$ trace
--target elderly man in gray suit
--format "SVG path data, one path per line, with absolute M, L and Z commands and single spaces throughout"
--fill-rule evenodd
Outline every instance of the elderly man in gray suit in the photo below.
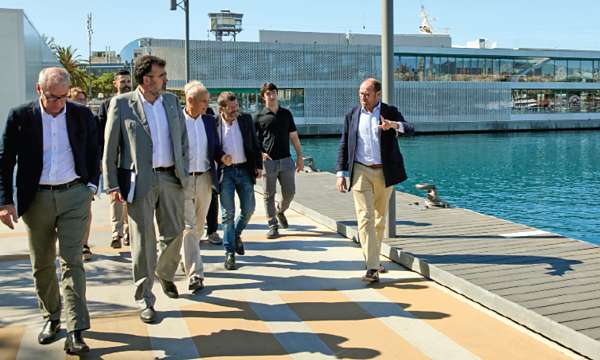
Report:
M 151 289 L 156 275 L 166 295 L 177 299 L 178 294 L 173 278 L 179 262 L 184 224 L 184 188 L 188 174 L 188 141 L 185 120 L 175 95 L 163 91 L 167 78 L 164 60 L 147 54 L 136 61 L 134 75 L 138 85 L 137 90 L 113 97 L 109 107 L 105 135 L 103 166 L 105 183 L 111 197 L 119 201 L 128 201 L 131 245 L 133 262 L 133 279 L 136 287 L 134 297 L 141 309 L 140 317 L 143 322 L 152 323 L 156 321 L 156 313 L 154 309 L 155 297 Z M 153 219 L 155 214 L 159 229 L 158 252 L 157 257 L 156 238 Z

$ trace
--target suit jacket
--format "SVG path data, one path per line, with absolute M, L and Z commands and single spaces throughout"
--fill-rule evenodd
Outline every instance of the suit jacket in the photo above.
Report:
M 402 155 L 399 148 L 396 131 L 393 128 L 385 131 L 380 131 L 380 147 L 382 164 L 386 187 L 397 184 L 407 179 Z M 349 188 L 351 187 L 353 178 L 353 168 L 355 160 L 358 132 L 358 128 L 361 106 L 357 106 L 348 113 L 345 118 L 344 129 L 340 140 L 336 166 L 336 171 L 347 171 L 350 178 Z M 385 119 L 404 123 L 404 135 L 410 135 L 414 133 L 414 127 L 406 121 L 396 107 L 381 103 L 381 114 Z
M 217 131 L 216 124 L 216 119 L 211 115 L 206 114 L 201 116 L 202 118 L 207 138 L 208 147 L 207 156 L 210 163 L 210 169 L 212 184 L 213 189 L 218 192 L 218 182 L 219 184 L 217 173 L 218 168 L 217 165 L 221 163 L 221 158 L 224 154 Z
M 246 169 L 254 184 L 256 183 L 256 169 L 262 169 L 262 154 L 257 139 L 252 116 L 246 113 L 240 113 L 237 119 L 242 136 L 245 156 L 247 160 L 246 165 Z M 217 118 L 217 130 L 220 138 L 222 144 L 222 119 L 220 114 Z M 220 167 L 219 182 L 221 182 L 222 178 L 222 170 L 223 166 Z
M 127 197 L 130 175 L 131 171 L 137 174 L 133 200 L 144 198 L 150 188 L 153 177 L 152 151 L 153 147 L 149 124 L 145 115 L 142 102 L 139 98 L 136 90 L 113 97 L 109 106 L 105 134 L 105 144 L 103 160 L 103 171 L 105 186 L 108 190 L 119 188 L 123 196 Z M 163 103 L 168 123 L 175 169 L 175 175 L 184 187 L 188 177 L 188 139 L 184 116 L 179 106 L 176 96 L 170 93 L 163 93 Z
M 99 108 L 97 113 L 99 141 L 100 148 L 101 150 L 101 154 L 103 154 L 104 144 L 104 134 L 106 126 L 108 110 L 112 97 L 109 98 L 102 102 Z
M 17 195 L 17 211 L 19 216 L 23 215 L 29 208 L 37 192 L 43 167 L 43 130 L 41 110 L 39 100 L 11 109 L 6 122 L 0 145 L 0 205 L 14 204 L 13 197 L 13 174 L 15 165 L 17 165 L 16 185 Z M 93 114 L 87 107 L 68 101 L 66 101 L 66 122 L 69 142 L 74 157 L 75 172 L 83 183 L 92 183 L 98 187 L 100 168 L 100 156 L 98 142 L 97 125 Z

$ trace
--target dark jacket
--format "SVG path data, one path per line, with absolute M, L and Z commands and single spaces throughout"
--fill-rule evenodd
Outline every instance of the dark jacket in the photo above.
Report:
M 247 160 L 246 165 L 246 169 L 254 184 L 256 183 L 256 169 L 262 169 L 262 155 L 256 135 L 253 120 L 250 114 L 244 113 L 240 113 L 237 119 L 243 139 L 244 150 L 245 156 Z M 222 127 L 221 123 L 222 121 L 220 114 L 217 118 L 217 131 L 222 145 Z M 222 179 L 222 171 L 219 175 L 219 183 Z
M 402 155 L 399 148 L 396 131 L 393 128 L 388 130 L 380 132 L 380 137 L 381 157 L 386 187 L 397 184 L 407 179 Z M 356 151 L 358 132 L 358 125 L 361 106 L 357 106 L 345 116 L 344 129 L 340 140 L 336 166 L 336 171 L 348 171 L 349 180 L 348 189 L 352 184 L 352 177 Z M 414 133 L 414 127 L 406 121 L 396 107 L 381 103 L 381 114 L 385 119 L 404 123 L 404 135 L 410 135 Z
M 17 165 L 16 185 L 17 193 L 17 210 L 19 217 L 26 212 L 33 200 L 38 189 L 43 166 L 43 128 L 39 101 L 34 101 L 10 110 L 0 142 L 0 205 L 14 204 L 13 195 L 13 174 L 15 165 Z M 98 187 L 100 168 L 100 156 L 98 142 L 97 124 L 92 113 L 87 107 L 68 101 L 66 105 L 66 123 L 69 141 L 74 157 L 75 172 L 83 183 L 92 183 Z
M 210 170 L 213 187 L 215 191 L 219 191 L 218 182 L 219 184 L 217 173 L 217 164 L 221 164 L 221 157 L 224 155 L 220 141 L 217 131 L 216 124 L 216 119 L 212 115 L 204 114 L 202 118 L 204 125 L 207 138 L 207 156 L 211 165 Z

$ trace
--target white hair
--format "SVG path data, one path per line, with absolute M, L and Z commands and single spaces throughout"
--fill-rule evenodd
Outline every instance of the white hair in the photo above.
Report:
M 195 80 L 192 80 L 184 86 L 184 91 L 186 98 L 188 97 L 197 98 L 200 94 L 207 93 L 208 93 L 208 89 L 199 81 Z
M 50 86 L 60 84 L 65 84 L 69 87 L 71 82 L 69 73 L 63 68 L 57 67 L 49 67 L 41 70 L 38 77 L 38 83 L 42 89 L 47 90 Z

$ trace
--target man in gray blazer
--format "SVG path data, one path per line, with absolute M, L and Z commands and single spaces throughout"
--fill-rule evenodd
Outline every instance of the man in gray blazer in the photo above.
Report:
M 181 237 L 184 226 L 184 187 L 188 174 L 188 141 L 185 120 L 175 95 L 163 91 L 167 78 L 164 60 L 147 54 L 136 61 L 134 75 L 138 85 L 137 90 L 113 97 L 109 107 L 105 135 L 103 170 L 107 191 L 115 200 L 128 202 L 133 269 L 133 278 L 136 288 L 134 297 L 141 309 L 140 319 L 148 324 L 156 321 L 156 313 L 154 309 L 155 297 L 151 291 L 156 274 L 166 295 L 173 298 L 179 297 L 173 280 L 175 272 L 180 261 Z M 156 238 L 153 219 L 155 214 L 159 229 L 158 252 L 157 257 Z

